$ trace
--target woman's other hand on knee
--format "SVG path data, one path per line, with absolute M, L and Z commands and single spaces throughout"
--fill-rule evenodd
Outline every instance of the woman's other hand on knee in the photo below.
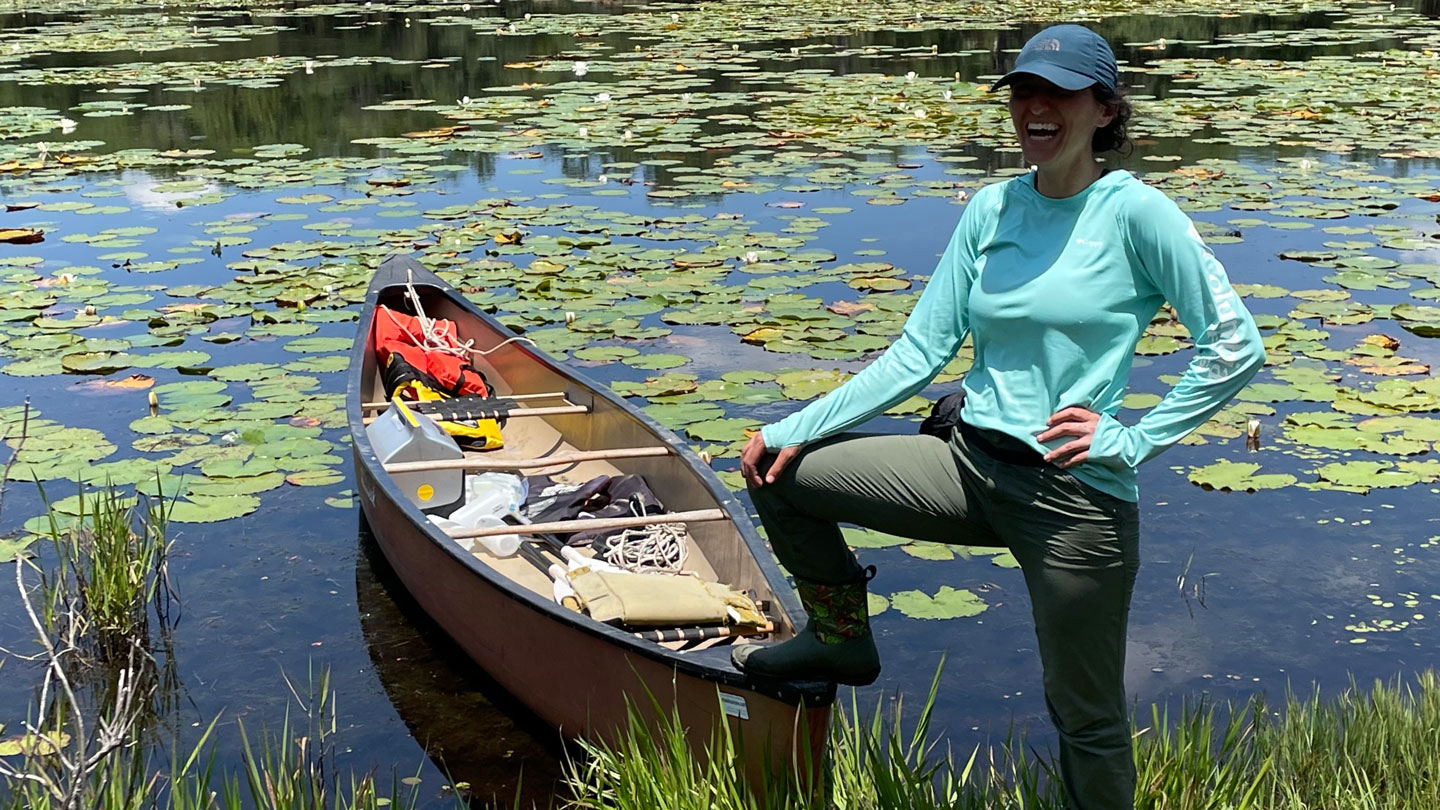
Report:
M 767 483 L 773 483 L 794 457 L 798 454 L 804 445 L 796 445 L 783 448 L 774 454 L 772 459 L 766 459 L 773 453 L 766 446 L 761 434 L 757 433 L 750 438 L 742 451 L 740 464 L 742 476 L 749 486 L 760 487 Z

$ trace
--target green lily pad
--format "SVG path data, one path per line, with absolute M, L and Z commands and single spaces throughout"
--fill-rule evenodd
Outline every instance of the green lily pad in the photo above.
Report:
M 1298 480 L 1295 476 L 1283 473 L 1256 474 L 1261 468 L 1261 464 L 1239 463 L 1224 460 L 1214 464 L 1194 469 L 1189 473 L 1189 480 L 1207 490 L 1255 492 L 1266 489 L 1276 489 L 1294 485 Z
M 922 619 L 947 619 L 976 616 L 988 609 L 984 600 L 970 590 L 957 589 L 947 585 L 941 587 L 933 596 L 918 590 L 902 591 L 891 595 L 890 600 L 892 606 L 908 617 Z
M 183 523 L 211 523 L 241 517 L 257 510 L 260 505 L 260 499 L 252 495 L 236 495 L 214 496 L 195 495 L 183 500 L 175 501 L 169 513 L 169 521 Z

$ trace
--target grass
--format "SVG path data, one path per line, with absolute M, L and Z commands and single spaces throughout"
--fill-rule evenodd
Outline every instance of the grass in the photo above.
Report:
M 1274 710 L 1261 695 L 1239 704 L 1183 704 L 1174 714 L 1154 706 L 1144 728 L 1136 728 L 1137 810 L 1432 810 L 1440 807 L 1440 674 L 1425 670 L 1410 684 L 1377 682 L 1367 689 L 1355 684 L 1330 701 L 1315 693 L 1289 696 Z M 999 745 L 977 747 L 962 756 L 934 741 L 929 728 L 938 678 L 909 732 L 902 732 L 903 708 L 873 713 L 870 722 L 859 722 L 855 703 L 835 717 L 830 738 L 829 785 L 819 797 L 792 780 L 779 779 L 764 788 L 764 799 L 745 788 L 732 764 L 739 750 L 729 733 L 716 733 L 703 753 L 690 750 L 679 722 L 672 718 L 654 732 L 637 723 L 614 745 L 585 745 L 586 758 L 569 764 L 566 777 L 575 807 L 590 810 L 639 810 L 645 808 L 752 810 L 870 810 L 1063 810 L 1065 803 L 1052 764 L 1030 752 L 1022 736 L 1012 736 Z

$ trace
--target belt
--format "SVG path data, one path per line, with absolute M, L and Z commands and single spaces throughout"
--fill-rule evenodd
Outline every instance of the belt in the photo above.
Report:
M 960 432 L 967 442 L 995 460 L 1015 465 L 1031 467 L 1042 467 L 1048 464 L 1042 455 L 1027 446 L 1022 448 L 1012 447 L 1002 447 L 986 439 L 980 430 L 961 420 L 959 424 Z

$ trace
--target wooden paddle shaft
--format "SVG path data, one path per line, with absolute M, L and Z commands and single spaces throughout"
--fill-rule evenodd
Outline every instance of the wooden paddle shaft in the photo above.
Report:
M 454 469 L 469 470 L 517 470 L 570 465 L 591 461 L 669 456 L 672 451 L 667 447 L 620 448 L 594 451 L 579 451 L 538 458 L 504 459 L 476 458 L 472 457 L 429 461 L 398 462 L 384 466 L 385 472 L 393 474 L 410 472 L 433 471 Z
M 446 532 L 451 538 L 464 539 L 511 534 L 528 535 L 548 533 L 571 533 L 585 531 L 633 528 L 666 523 L 692 523 L 729 520 L 728 514 L 718 508 L 642 516 L 581 519 L 519 525 L 508 524 L 504 526 L 468 529 Z
M 644 640 L 662 643 L 695 641 L 740 636 L 764 635 L 775 632 L 773 624 L 769 623 L 760 627 L 740 625 L 661 629 L 636 631 L 632 634 Z

